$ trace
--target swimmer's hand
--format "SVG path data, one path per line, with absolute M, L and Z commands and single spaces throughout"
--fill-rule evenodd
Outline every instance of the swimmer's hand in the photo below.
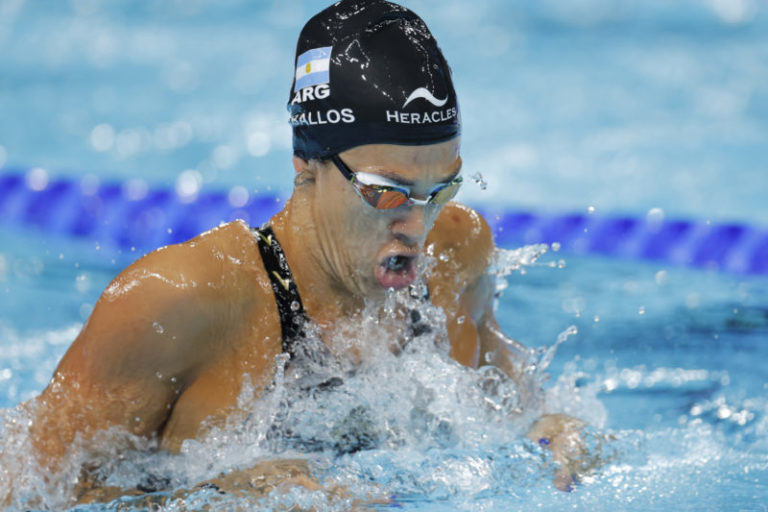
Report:
M 120 510 L 161 510 L 184 501 L 193 493 L 204 489 L 220 495 L 225 501 L 228 497 L 237 498 L 245 498 L 247 503 L 252 500 L 266 498 L 273 492 L 289 492 L 292 488 L 300 487 L 312 492 L 321 492 L 332 502 L 343 503 L 346 511 L 369 510 L 370 505 L 390 505 L 392 500 L 384 496 L 370 496 L 366 499 L 355 498 L 346 490 L 338 486 L 323 486 L 313 475 L 309 463 L 304 459 L 283 459 L 262 461 L 249 468 L 231 470 L 193 486 L 174 490 L 166 489 L 159 492 L 146 492 L 136 489 L 121 489 L 117 487 L 99 487 L 95 485 L 79 494 L 77 504 L 82 505 L 110 502 L 117 499 L 121 499 Z
M 360 510 L 369 510 L 369 506 L 376 505 L 388 505 L 392 502 L 385 496 L 370 496 L 365 499 L 354 498 L 346 489 L 335 485 L 325 486 L 314 477 L 312 470 L 307 460 L 303 459 L 286 459 L 282 460 L 265 461 L 247 469 L 234 470 L 197 485 L 196 488 L 206 488 L 211 489 L 223 495 L 228 494 L 237 496 L 258 497 L 265 497 L 274 491 L 286 491 L 293 487 L 302 487 L 310 491 L 319 491 L 323 493 L 333 502 L 334 498 L 345 505 L 345 510 L 355 511 Z
M 552 452 L 553 458 L 558 467 L 553 482 L 554 486 L 561 491 L 572 491 L 575 485 L 589 472 L 600 464 L 599 453 L 590 453 L 585 438 L 584 429 L 587 425 L 579 419 L 562 414 L 543 415 L 531 428 L 526 437 L 538 444 L 547 448 Z
M 322 490 L 321 485 L 311 475 L 311 470 L 306 460 L 302 459 L 284 459 L 286 460 L 264 461 L 246 469 L 235 470 L 222 474 L 218 477 L 197 485 L 198 488 L 213 488 L 221 494 L 241 494 L 251 496 L 265 496 L 275 489 L 285 489 L 296 486 L 303 487 L 311 491 Z

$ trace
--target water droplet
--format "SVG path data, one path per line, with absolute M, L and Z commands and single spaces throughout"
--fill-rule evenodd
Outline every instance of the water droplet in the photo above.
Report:
M 113 127 L 108 124 L 99 124 L 93 128 L 90 134 L 90 142 L 92 147 L 95 151 L 102 152 L 108 151 L 113 147 L 115 140 L 115 132 Z
M 292 301 L 290 306 L 291 310 L 295 312 L 299 310 L 301 306 L 300 305 L 296 300 Z
M 560 250 L 561 246 L 562 245 L 558 242 L 553 242 L 550 246 L 553 251 L 556 252 Z
M 646 216 L 646 220 L 650 223 L 656 224 L 657 223 L 661 223 L 664 219 L 665 215 L 664 211 L 660 208 L 652 208 L 647 212 Z
M 138 179 L 131 179 L 123 184 L 122 189 L 123 196 L 130 201 L 139 201 L 145 198 L 149 191 L 149 186 L 144 180 Z
M 48 172 L 44 169 L 40 168 L 34 168 L 27 173 L 26 178 L 28 188 L 35 191 L 42 191 L 47 187 L 49 180 Z
M 75 285 L 76 290 L 80 293 L 87 293 L 90 287 L 90 283 L 89 276 L 84 273 L 77 275 Z
M 245 187 L 241 186 L 236 186 L 229 190 L 228 197 L 228 201 L 231 206 L 235 208 L 240 208 L 244 206 L 248 203 L 249 199 L 249 193 Z
M 588 214 L 593 214 L 595 211 L 595 207 L 593 206 L 589 206 L 587 209 Z
M 195 201 L 203 185 L 203 179 L 201 174 L 195 170 L 191 169 L 187 169 L 177 176 L 175 189 L 178 197 L 181 202 L 187 203 Z
M 600 319 L 598 315 L 595 315 L 593 319 L 594 322 L 597 323 L 601 320 Z
M 157 322 L 153 322 L 153 328 L 158 334 L 162 334 L 164 333 L 164 329 L 162 325 Z
M 465 322 L 465 317 L 466 316 L 462 315 L 457 318 L 457 323 L 461 325 L 462 324 Z
M 571 325 L 564 331 L 560 333 L 557 337 L 557 344 L 562 343 L 566 341 L 568 337 L 578 334 L 578 329 L 575 325 Z
M 638 314 L 640 315 L 644 315 L 646 313 L 646 309 L 645 306 L 640 306 L 638 310 Z
M 471 177 L 475 183 L 479 185 L 481 190 L 483 190 L 483 191 L 487 189 L 487 182 L 484 178 L 482 174 L 478 172 L 474 174 Z
M 177 377 L 171 377 L 170 380 L 171 383 L 176 383 L 177 381 Z

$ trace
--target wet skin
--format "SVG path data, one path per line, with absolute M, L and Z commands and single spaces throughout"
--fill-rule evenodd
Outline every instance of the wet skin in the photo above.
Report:
M 235 412 L 244 376 L 261 389 L 272 381 L 276 356 L 281 353 L 281 330 L 274 296 L 252 233 L 244 223 L 235 221 L 205 233 L 185 243 L 158 249 L 128 267 L 107 287 L 82 330 L 61 361 L 50 383 L 41 396 L 27 404 L 37 414 L 32 430 L 34 448 L 43 464 L 54 470 L 79 432 L 86 439 L 107 428 L 118 426 L 142 437 L 157 437 L 161 447 L 175 453 L 185 439 L 197 438 Z M 488 225 L 474 210 L 452 202 L 440 209 L 414 205 L 384 212 L 368 207 L 332 163 L 293 159 L 298 181 L 291 199 L 270 222 L 285 252 L 308 314 L 323 332 L 331 333 L 337 320 L 358 314 L 365 300 L 382 301 L 386 293 L 380 282 L 381 265 L 394 255 L 419 256 L 428 250 L 438 258 L 428 280 L 432 302 L 445 310 L 452 357 L 461 364 L 476 367 L 481 359 L 494 363 L 519 382 L 522 376 L 494 319 L 491 304 L 494 281 L 485 273 L 495 248 Z M 461 167 L 458 139 L 430 146 L 371 145 L 352 149 L 340 155 L 352 170 L 378 174 L 411 186 L 415 196 L 421 196 L 455 176 Z M 556 435 L 557 422 L 549 420 L 550 435 Z

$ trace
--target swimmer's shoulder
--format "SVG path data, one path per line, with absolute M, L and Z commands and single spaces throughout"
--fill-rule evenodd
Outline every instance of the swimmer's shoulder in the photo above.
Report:
M 454 202 L 450 202 L 443 209 L 437 219 L 434 226 L 427 239 L 427 246 L 432 246 L 432 251 L 438 262 L 438 271 L 445 273 L 455 274 L 457 278 L 470 281 L 475 279 L 485 272 L 492 259 L 495 247 L 491 230 L 488 224 L 480 214 L 468 206 Z
M 180 290 L 186 290 L 204 295 L 213 294 L 239 295 L 237 291 L 245 285 L 243 281 L 249 274 L 255 276 L 262 267 L 253 232 L 243 221 L 232 221 L 202 233 L 186 242 L 165 246 L 149 253 L 124 270 L 120 277 L 124 280 L 132 280 L 138 277 L 152 276 L 159 282 L 169 284 Z
M 136 261 L 117 276 L 102 294 L 84 328 L 65 358 L 65 366 L 79 368 L 86 364 L 94 367 L 93 371 L 103 376 L 123 373 L 140 377 L 145 374 L 152 376 L 157 373 L 178 375 L 180 381 L 188 382 L 215 362 L 240 349 L 246 334 L 258 336 L 272 324 L 255 320 L 274 307 L 274 301 L 268 302 L 272 292 L 262 264 L 256 243 L 248 226 L 241 222 L 232 222 L 204 233 L 184 243 L 172 245 L 154 251 Z M 89 362 L 80 361 L 82 354 L 100 354 L 98 368 Z
M 254 311 L 266 304 L 265 294 L 271 293 L 254 237 L 249 227 L 241 221 L 234 221 L 205 232 L 186 242 L 160 248 L 142 257 L 127 268 L 108 286 L 97 305 L 95 312 L 105 303 L 114 303 L 113 309 L 120 309 L 127 315 L 145 323 L 145 319 L 177 325 L 184 332 L 205 339 L 214 338 L 253 317 Z

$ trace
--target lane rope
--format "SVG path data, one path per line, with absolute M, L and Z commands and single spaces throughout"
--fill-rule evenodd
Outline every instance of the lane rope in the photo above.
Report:
M 60 235 L 94 240 L 104 246 L 147 251 L 165 245 L 184 241 L 223 222 L 241 218 L 251 225 L 259 225 L 284 206 L 282 199 L 273 195 L 258 195 L 233 201 L 225 191 L 203 191 L 191 197 L 181 197 L 172 189 L 147 189 L 138 194 L 131 192 L 128 183 L 108 182 L 96 184 L 92 181 L 62 178 L 34 181 L 30 170 L 16 168 L 0 172 L 0 224 L 25 226 Z M 648 260 L 741 274 L 768 275 L 768 228 L 736 223 L 717 224 L 705 221 L 573 213 L 547 213 L 486 208 L 480 207 L 480 211 L 492 226 L 498 246 L 510 248 L 535 243 L 559 244 L 564 253 Z

